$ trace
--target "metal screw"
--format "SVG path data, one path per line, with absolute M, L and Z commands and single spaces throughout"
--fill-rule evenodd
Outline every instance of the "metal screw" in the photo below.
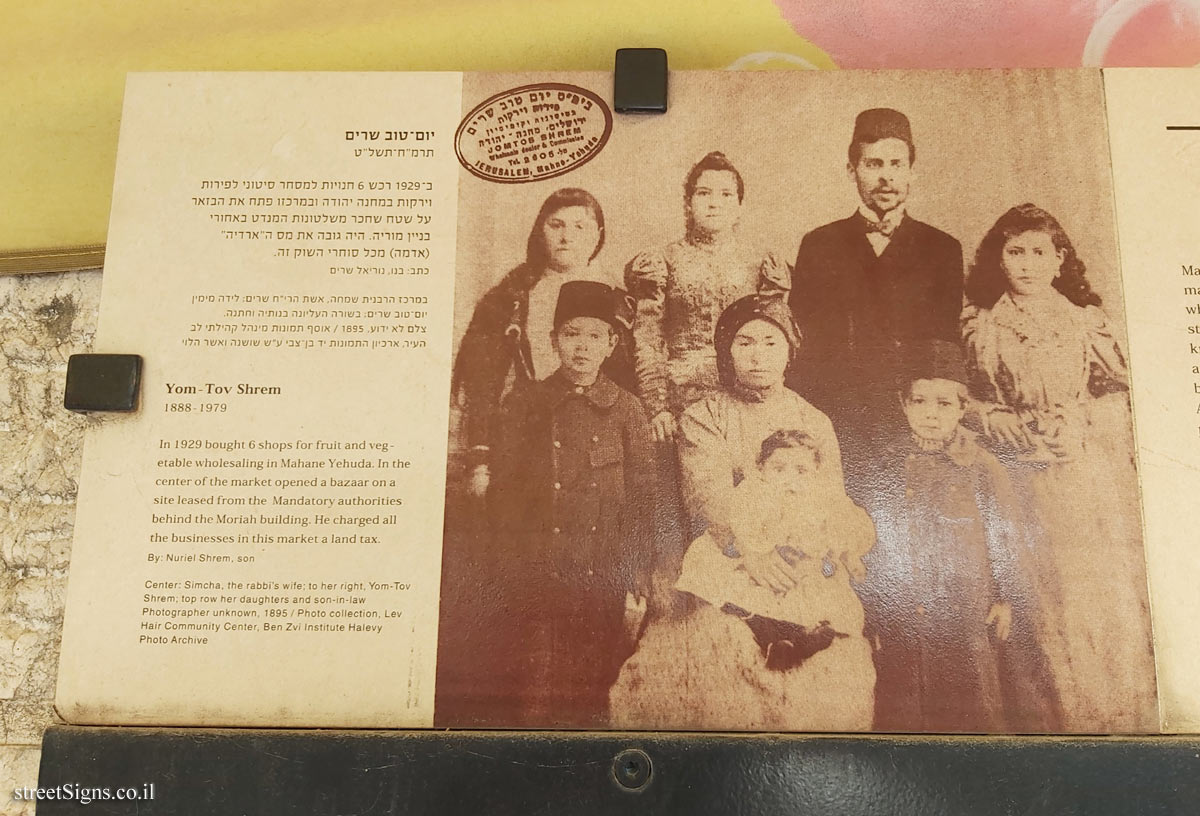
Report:
M 652 771 L 652 764 L 650 758 L 645 752 L 638 749 L 627 749 L 617 754 L 613 761 L 612 769 L 613 777 L 621 787 L 631 792 L 640 791 L 649 783 Z

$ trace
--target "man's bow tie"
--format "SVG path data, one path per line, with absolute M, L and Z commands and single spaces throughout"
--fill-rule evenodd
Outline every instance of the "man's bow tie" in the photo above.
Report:
M 892 236 L 898 226 L 898 222 L 888 219 L 875 221 L 864 218 L 866 225 L 867 233 L 878 233 L 888 238 Z

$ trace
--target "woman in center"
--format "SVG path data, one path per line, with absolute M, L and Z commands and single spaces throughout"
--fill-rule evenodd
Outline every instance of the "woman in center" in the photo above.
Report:
M 875 677 L 869 644 L 863 635 L 863 611 L 853 587 L 863 576 L 862 558 L 876 540 L 870 518 L 845 496 L 840 451 L 830 419 L 783 384 L 800 339 L 788 308 L 779 296 L 751 295 L 735 301 L 719 316 L 714 339 L 720 389 L 687 409 L 679 421 L 679 447 L 685 507 L 691 527 L 691 540 L 676 587 L 689 601 L 683 614 L 656 619 L 646 629 L 633 656 L 627 660 L 609 697 L 613 728 L 733 730 L 865 730 L 871 726 Z

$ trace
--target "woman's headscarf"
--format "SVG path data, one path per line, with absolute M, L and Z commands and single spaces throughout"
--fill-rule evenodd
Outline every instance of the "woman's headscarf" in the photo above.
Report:
M 756 295 L 744 296 L 733 303 L 722 312 L 715 329 L 714 340 L 719 381 L 725 388 L 733 388 L 736 384 L 731 349 L 734 337 L 743 326 L 754 320 L 764 320 L 779 328 L 790 345 L 789 362 L 796 356 L 801 337 L 790 310 L 783 297 L 776 295 Z

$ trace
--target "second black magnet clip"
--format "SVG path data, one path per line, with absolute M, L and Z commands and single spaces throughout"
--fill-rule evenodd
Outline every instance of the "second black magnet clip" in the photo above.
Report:
M 667 56 L 665 50 L 657 48 L 625 48 L 616 50 L 614 74 L 614 110 L 619 113 L 665 113 L 667 108 L 668 73 Z

